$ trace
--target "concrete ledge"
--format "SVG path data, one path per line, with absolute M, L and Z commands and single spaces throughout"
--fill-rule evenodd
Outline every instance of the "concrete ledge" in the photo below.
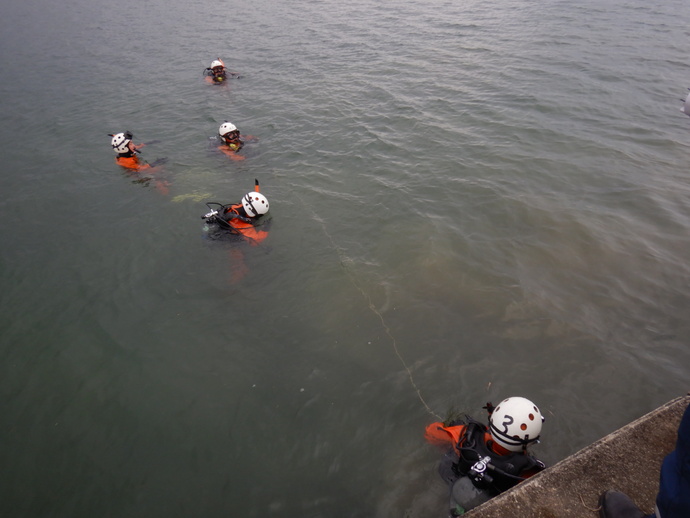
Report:
M 660 468 L 664 457 L 675 448 L 678 427 L 683 414 L 690 402 L 690 395 L 675 399 L 631 423 L 597 441 L 546 470 L 466 514 L 467 518 L 498 518 L 521 517 L 548 518 L 577 518 L 598 516 L 598 500 L 601 493 L 608 489 L 616 489 L 629 495 L 644 512 L 652 514 L 658 489 Z

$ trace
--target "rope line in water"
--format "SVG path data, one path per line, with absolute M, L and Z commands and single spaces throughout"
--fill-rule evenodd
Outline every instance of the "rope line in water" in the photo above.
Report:
M 398 348 L 397 342 L 390 328 L 387 324 L 383 316 L 376 308 L 369 294 L 361 287 L 348 263 L 352 264 L 354 262 L 346 256 L 342 248 L 338 246 L 326 227 L 325 221 L 309 207 L 304 202 L 298 194 L 297 197 L 303 205 L 308 209 L 321 226 L 331 245 L 338 255 L 339 262 L 353 286 L 358 290 L 367 303 L 368 307 L 378 318 L 385 332 L 390 339 L 393 350 L 407 373 L 408 378 L 417 395 L 417 397 L 429 414 L 442 421 L 444 419 L 433 411 L 422 396 L 421 391 L 414 380 L 412 372 L 400 352 Z

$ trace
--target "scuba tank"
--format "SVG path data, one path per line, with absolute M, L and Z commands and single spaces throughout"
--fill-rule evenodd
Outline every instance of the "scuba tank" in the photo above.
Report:
M 500 493 L 493 485 L 494 480 L 492 474 L 487 472 L 494 470 L 490 457 L 479 458 L 467 471 L 460 470 L 463 462 L 457 454 L 451 451 L 444 456 L 439 467 L 439 473 L 450 487 L 450 495 L 449 507 L 451 516 L 458 516 L 484 503 Z
M 486 490 L 477 488 L 468 476 L 464 476 L 457 479 L 451 488 L 449 507 L 451 516 L 459 516 L 470 510 L 475 508 L 491 499 L 494 496 Z

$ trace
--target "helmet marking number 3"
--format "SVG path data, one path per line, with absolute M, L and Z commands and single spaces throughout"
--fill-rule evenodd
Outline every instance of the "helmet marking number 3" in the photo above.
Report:
M 502 432 L 507 435 L 508 435 L 508 426 L 514 423 L 514 419 L 513 417 L 509 415 L 505 415 L 502 424 L 503 428 Z

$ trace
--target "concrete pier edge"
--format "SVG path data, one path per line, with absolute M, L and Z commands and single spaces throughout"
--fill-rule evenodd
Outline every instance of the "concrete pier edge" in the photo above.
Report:
M 469 518 L 500 518 L 523 517 L 545 518 L 598 517 L 598 497 L 609 488 L 625 492 L 646 513 L 652 513 L 659 485 L 659 473 L 663 458 L 675 448 L 678 427 L 682 416 L 690 401 L 690 394 L 675 399 L 604 437 L 501 495 L 465 514 Z

